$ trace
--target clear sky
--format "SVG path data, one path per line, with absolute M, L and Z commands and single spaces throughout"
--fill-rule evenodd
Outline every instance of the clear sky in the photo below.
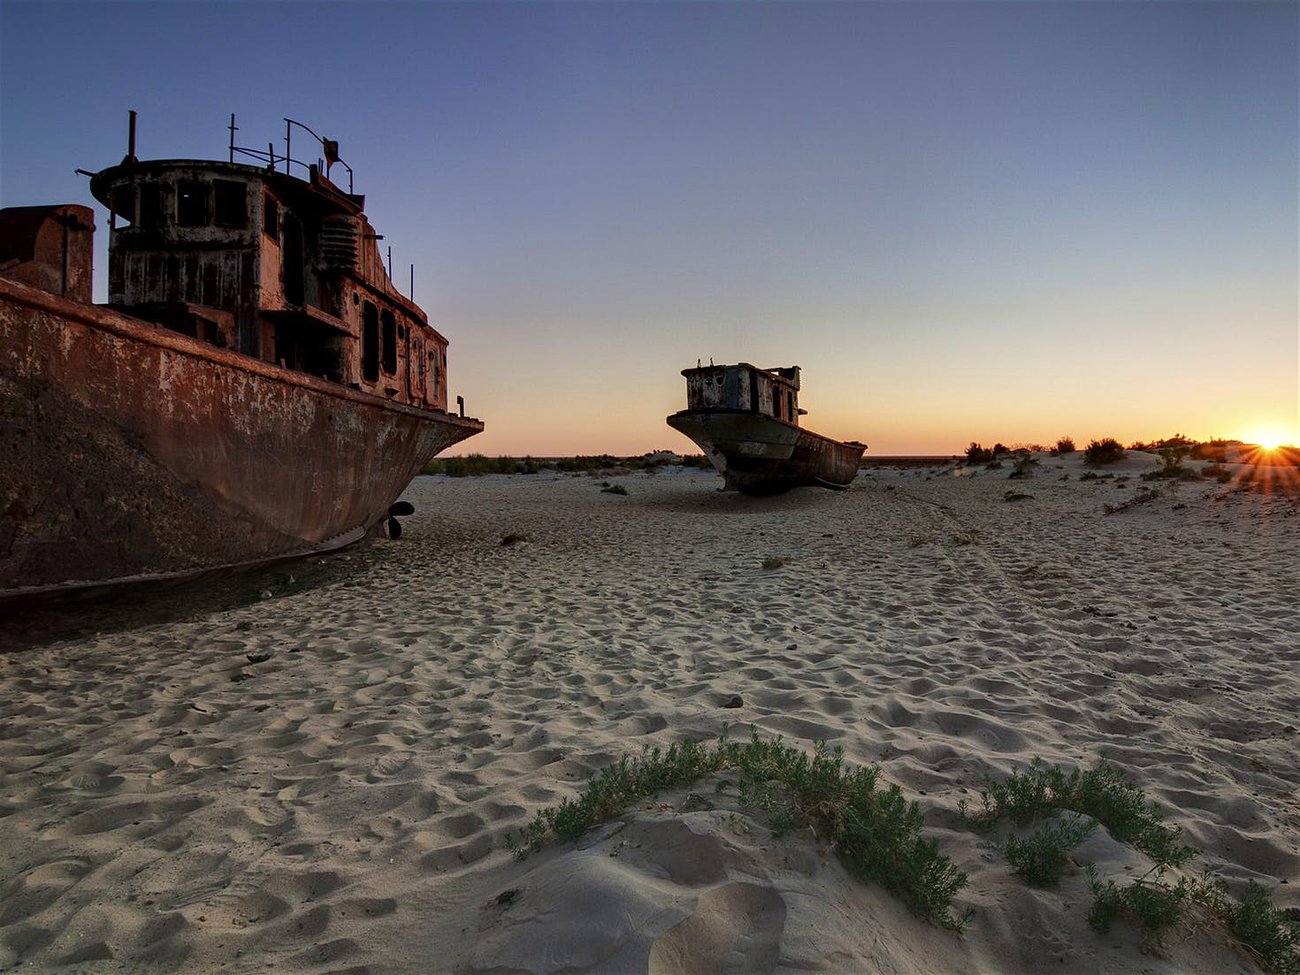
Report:
M 702 360 L 803 366 L 805 424 L 822 433 L 869 442 L 873 454 L 959 452 L 969 443 L 1210 436 L 1300 438 L 1298 5 L 1293 2 L 435 3 L 0 2 L 0 203 L 91 202 L 85 179 L 72 171 L 112 166 L 125 154 L 127 109 L 138 109 L 141 158 L 225 158 L 231 111 L 244 145 L 282 144 L 286 115 L 338 140 L 404 289 L 415 264 L 415 297 L 450 341 L 450 386 L 489 427 L 464 450 L 542 455 L 691 448 L 663 419 L 685 403 L 681 369 Z

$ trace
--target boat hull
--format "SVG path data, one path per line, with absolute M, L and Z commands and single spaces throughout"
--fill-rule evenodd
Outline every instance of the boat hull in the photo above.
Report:
M 797 486 L 817 486 L 839 489 L 847 488 L 856 476 L 865 445 L 854 442 L 840 442 L 778 419 L 749 411 L 733 410 L 687 410 L 668 416 L 667 423 L 699 445 L 708 459 L 724 478 L 724 489 L 753 494 L 778 493 Z
M 67 300 L 11 281 L 0 280 L 0 521 L 0 596 L 178 576 L 305 555 L 344 546 L 373 530 L 424 463 L 441 450 L 484 429 L 480 421 L 391 402 L 198 341 L 101 307 Z

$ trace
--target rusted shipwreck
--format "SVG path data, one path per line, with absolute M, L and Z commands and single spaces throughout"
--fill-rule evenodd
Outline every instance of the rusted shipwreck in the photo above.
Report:
M 844 489 L 854 480 L 866 445 L 855 441 L 840 442 L 800 427 L 798 418 L 807 412 L 799 408 L 800 367 L 761 369 L 744 362 L 731 365 L 708 365 L 681 371 L 687 382 L 687 408 L 667 417 L 668 424 L 694 441 L 724 479 L 724 489 L 753 494 L 771 494 L 806 485 Z
M 121 163 L 90 175 L 91 194 L 109 210 L 109 292 L 107 306 L 90 304 L 93 211 L 77 204 L 0 210 L 0 577 L 0 596 L 178 576 L 316 553 L 349 544 L 384 524 L 396 499 L 429 457 L 483 429 L 482 421 L 448 411 L 447 340 L 390 280 L 359 196 L 329 180 L 338 146 L 323 139 L 321 164 L 303 165 L 273 150 L 251 153 L 231 145 L 229 162 L 136 159 L 133 112 L 130 149 Z M 260 158 L 257 165 L 234 161 L 236 151 Z

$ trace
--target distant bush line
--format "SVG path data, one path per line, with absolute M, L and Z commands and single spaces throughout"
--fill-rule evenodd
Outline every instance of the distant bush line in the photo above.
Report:
M 622 457 L 604 454 L 556 458 L 515 457 L 503 455 L 495 457 L 474 453 L 461 457 L 436 458 L 426 464 L 419 473 L 427 475 L 443 475 L 451 477 L 481 476 L 495 474 L 535 474 L 543 470 L 571 473 L 585 473 L 650 470 L 660 467 L 704 468 L 710 466 L 702 454 L 681 456 L 659 452 L 640 456 Z
M 1221 464 L 1228 460 L 1229 451 L 1248 446 L 1241 440 L 1216 439 L 1197 441 L 1180 434 L 1150 442 L 1136 441 L 1126 447 L 1114 437 L 1092 439 L 1084 450 L 1084 460 L 1090 464 L 1108 464 L 1122 459 L 1129 450 L 1160 455 L 1166 466 L 1159 477 L 1188 477 L 1187 469 L 1180 467 L 1183 459 Z M 966 464 L 985 465 L 995 470 L 1005 460 L 1022 462 L 1029 454 L 1044 453 L 1056 457 L 1075 453 L 1077 449 L 1073 437 L 1063 436 L 1052 446 L 1038 443 L 1019 443 L 1009 446 L 999 442 L 988 448 L 973 440 L 964 453 Z M 1283 447 L 1259 458 L 1249 458 L 1255 462 L 1285 466 L 1296 466 L 1300 461 L 1300 449 Z

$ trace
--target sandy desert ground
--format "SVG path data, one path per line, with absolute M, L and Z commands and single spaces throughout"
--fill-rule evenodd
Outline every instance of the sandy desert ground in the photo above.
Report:
M 1260 970 L 1216 924 L 1188 921 L 1156 940 L 1126 921 L 1100 935 L 1087 925 L 1088 881 L 1077 867 L 1054 889 L 1029 888 L 956 811 L 982 784 L 1039 758 L 1073 768 L 1106 756 L 1123 767 L 1203 854 L 1190 871 L 1215 870 L 1235 892 L 1255 879 L 1280 907 L 1300 907 L 1300 519 L 1294 496 L 1240 492 L 1211 480 L 1170 485 L 1155 500 L 1106 514 L 1148 486 L 1136 476 L 1159 462 L 1132 454 L 1113 478 L 1082 480 L 1080 461 L 1045 458 L 1030 479 L 1009 481 L 1003 471 L 872 471 L 841 494 L 808 488 L 766 500 L 719 493 L 711 472 L 613 476 L 627 496 L 602 492 L 599 478 L 554 475 L 416 480 L 404 538 L 188 590 L 117 598 L 5 621 L 0 669 L 0 967 L 37 971 L 609 973 L 815 972 L 1228 973 Z M 703 787 L 642 804 L 586 837 L 515 861 L 504 838 L 623 754 L 688 738 L 714 739 L 728 726 L 742 739 L 752 727 L 805 748 L 826 740 L 921 804 L 927 832 L 970 878 L 956 905 L 974 913 L 960 935 L 923 922 L 881 888 L 853 879 L 810 828 L 774 839 L 761 814 Z M 1142 859 L 1099 832 L 1075 853 L 1111 876 L 1132 876 Z

